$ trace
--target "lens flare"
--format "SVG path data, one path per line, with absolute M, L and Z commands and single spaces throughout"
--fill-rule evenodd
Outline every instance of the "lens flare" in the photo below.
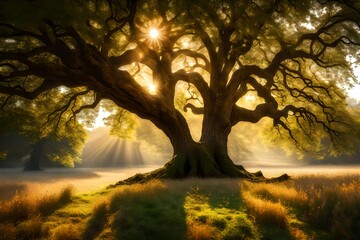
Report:
M 159 30 L 155 28 L 151 28 L 149 31 L 149 34 L 150 38 L 154 39 L 158 39 L 160 35 Z

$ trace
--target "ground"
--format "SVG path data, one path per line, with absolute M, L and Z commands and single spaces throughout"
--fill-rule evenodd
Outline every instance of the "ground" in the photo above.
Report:
M 121 170 L 113 170 L 109 172 L 97 170 L 91 172 L 83 170 L 76 180 L 75 173 L 62 175 L 63 184 L 74 183 L 78 190 L 69 197 L 63 193 L 59 194 L 50 192 L 38 194 L 33 191 L 34 196 L 21 196 L 21 192 L 13 197 L 2 201 L 0 207 L 0 239 L 161 239 L 356 239 L 360 234 L 360 167 L 336 168 L 325 168 L 309 170 L 305 168 L 289 169 L 263 169 L 265 176 L 272 177 L 285 171 L 294 177 L 288 182 L 266 184 L 227 179 L 212 179 L 204 180 L 198 179 L 153 181 L 145 184 L 107 188 L 99 186 L 119 174 Z M 19 208 L 19 199 L 28 206 L 32 205 L 29 215 L 16 220 L 4 219 L 5 213 L 11 210 L 11 202 Z M 59 181 L 59 171 L 53 171 L 51 175 L 46 169 L 44 174 Z M 22 184 L 30 184 L 27 189 L 32 189 L 33 180 L 45 178 L 27 176 L 29 181 Z M 59 193 L 62 187 L 47 180 L 45 186 L 57 187 Z M 16 179 L 23 174 L 7 174 L 8 184 L 11 178 Z M 45 206 L 55 206 L 52 211 L 41 210 Z M 125 178 L 134 173 L 133 169 L 121 176 Z M 100 182 L 97 189 L 90 189 L 86 186 L 95 185 Z M 56 203 L 49 205 L 49 199 Z M 8 216 L 16 216 L 14 212 Z M 5 178 L 2 173 L 0 178 Z M 40 196 L 47 193 L 46 197 Z M 143 172 L 149 170 L 144 168 Z

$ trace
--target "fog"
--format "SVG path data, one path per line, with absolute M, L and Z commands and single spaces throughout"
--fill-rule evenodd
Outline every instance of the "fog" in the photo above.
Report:
M 133 138 L 125 140 L 109 135 L 109 127 L 102 127 L 89 131 L 89 136 L 81 157 L 81 163 L 77 163 L 75 167 L 88 168 L 100 168 L 107 167 L 111 168 L 126 167 L 135 167 L 151 165 L 163 165 L 171 159 L 172 155 L 172 147 L 167 137 L 149 121 L 138 119 L 139 125 Z M 279 147 L 280 144 L 270 145 L 264 137 L 264 131 L 261 130 L 266 122 L 263 120 L 256 124 L 241 123 L 232 128 L 228 143 L 229 155 L 236 164 L 240 164 L 247 168 L 254 168 L 279 167 L 283 168 L 292 167 L 302 167 L 310 165 L 331 165 L 354 164 L 360 164 L 360 145 L 357 153 L 353 156 L 327 157 L 321 160 L 314 158 L 306 153 L 301 160 L 295 153 L 287 152 Z M 189 110 L 185 115 L 188 121 L 194 140 L 199 141 L 201 133 L 201 117 L 193 115 Z M 21 151 L 19 150 L 18 161 L 8 161 L 3 166 L 21 167 L 28 156 L 20 156 Z M 353 99 L 348 101 L 350 106 L 360 114 L 360 105 L 358 101 Z M 42 167 L 59 166 L 54 164 L 47 164 L 42 163 Z
M 55 193 L 59 192 L 62 188 L 70 185 L 74 186 L 76 193 L 82 193 L 86 192 L 97 191 L 119 181 L 132 176 L 137 173 L 145 173 L 160 167 L 156 165 L 148 166 L 127 167 L 119 168 L 50 168 L 39 171 L 24 171 L 19 168 L 0 168 L 0 200 L 8 199 L 16 193 L 25 194 L 31 196 L 41 195 Z
M 0 201 L 11 198 L 15 193 L 24 194 L 30 197 L 38 197 L 46 194 L 57 193 L 64 187 L 70 185 L 74 186 L 76 193 L 86 193 L 100 190 L 120 180 L 123 180 L 137 173 L 145 173 L 160 167 L 160 165 L 142 165 L 144 166 L 115 168 L 87 168 L 59 169 L 46 169 L 36 172 L 25 172 L 18 168 L 8 169 L 0 169 Z M 359 174 L 360 170 L 360 166 L 301 166 L 297 167 L 251 167 L 247 169 L 252 172 L 261 170 L 266 177 L 274 177 L 286 173 L 292 177 L 296 177 L 300 175 L 327 175 L 331 176 L 349 174 Z
M 90 132 L 88 141 L 85 147 L 82 157 L 82 163 L 77 167 L 119 167 L 130 166 L 153 165 L 163 165 L 172 158 L 172 147 L 167 137 L 149 122 L 144 120 L 140 120 L 140 124 L 136 132 L 136 138 L 131 140 L 125 140 L 109 135 L 109 129 L 105 127 L 96 129 Z M 258 124 L 251 124 L 247 123 L 234 127 L 229 137 L 229 141 L 228 145 L 229 155 L 236 164 L 240 164 L 247 168 L 252 167 L 264 168 L 265 167 L 298 167 L 310 165 L 325 165 L 360 164 L 360 157 L 359 153 L 352 156 L 328 157 L 324 159 L 318 159 L 306 154 L 301 158 L 293 152 L 288 152 L 276 146 L 269 145 L 263 137 L 260 130 L 262 122 Z M 189 122 L 194 139 L 199 140 L 200 134 L 201 121 L 190 117 Z

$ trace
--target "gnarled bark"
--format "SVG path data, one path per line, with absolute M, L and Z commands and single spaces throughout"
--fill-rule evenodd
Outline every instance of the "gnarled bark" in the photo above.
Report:
M 164 131 L 169 138 L 173 146 L 174 150 L 173 158 L 163 167 L 148 173 L 143 174 L 139 174 L 119 182 L 115 185 L 139 183 L 143 183 L 153 179 L 167 179 L 165 178 L 175 179 L 191 177 L 208 178 L 241 178 L 257 182 L 268 182 L 289 180 L 289 176 L 285 174 L 277 178 L 268 179 L 264 177 L 261 172 L 251 173 L 245 170 L 243 166 L 234 164 L 228 154 L 227 147 L 227 141 L 231 127 L 219 127 L 218 120 L 212 117 L 212 121 L 204 121 L 203 134 L 200 142 L 195 142 L 192 138 L 187 124 L 185 120 L 180 114 L 176 117 L 167 119 L 170 121 L 163 123 L 157 122 L 157 126 Z

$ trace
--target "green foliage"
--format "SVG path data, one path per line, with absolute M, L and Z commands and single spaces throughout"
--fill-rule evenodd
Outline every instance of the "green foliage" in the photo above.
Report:
M 16 159 L 23 156 L 27 153 L 31 153 L 31 147 L 45 141 L 44 154 L 48 159 L 64 166 L 73 167 L 75 163 L 80 161 L 80 158 L 87 134 L 83 126 L 77 120 L 69 121 L 70 115 L 69 111 L 60 116 L 55 110 L 59 108 L 59 102 L 66 101 L 67 96 L 61 93 L 57 90 L 53 90 L 31 101 L 15 97 L 9 99 L 5 107 L 1 112 L 0 119 L 0 123 L 5 127 L 1 129 L 0 135 L 4 140 L 0 147 L 7 151 L 12 159 Z M 18 144 L 23 144 L 22 151 L 18 150 Z M 14 151 L 18 156 L 12 156 Z
M 111 127 L 110 130 L 110 134 L 118 137 L 124 139 L 133 139 L 137 136 L 135 136 L 136 130 L 138 126 L 138 121 L 136 115 L 133 114 L 121 108 L 117 107 L 116 106 L 116 105 L 111 102 L 107 101 L 102 101 L 101 106 L 111 114 L 106 118 L 105 119 L 105 124 Z
M 286 151 L 288 155 L 295 153 L 300 160 L 305 157 L 318 159 L 322 159 L 332 157 L 339 157 L 350 156 L 359 153 L 360 135 L 360 126 L 359 115 L 350 107 L 345 108 L 346 104 L 342 103 L 343 104 L 333 104 L 336 108 L 336 116 L 334 117 L 342 121 L 332 123 L 332 127 L 337 130 L 337 132 L 328 134 L 326 127 L 314 127 L 313 123 L 309 123 L 304 119 L 299 120 L 294 118 L 288 118 L 287 123 L 292 130 L 293 135 L 297 141 L 295 142 L 288 133 L 287 130 L 279 127 L 274 128 L 270 122 L 267 123 L 261 131 L 264 142 L 273 146 L 280 147 Z M 322 109 L 314 109 L 313 111 L 320 120 Z
M 86 26 L 88 27 L 82 29 L 82 32 L 93 38 L 101 33 L 100 29 L 93 27 L 90 22 L 87 26 L 86 24 L 89 19 L 96 21 L 99 16 L 104 17 L 104 14 L 109 12 L 109 9 L 107 8 L 101 3 L 98 4 L 105 7 L 95 9 L 95 1 L 73 1 L 69 0 L 61 1 L 54 1 L 50 0 L 40 1 L 34 1 L 20 0 L 15 4 L 10 1 L 1 1 L 0 6 L 2 10 L 2 16 L 14 23 L 16 27 L 23 28 L 29 30 L 42 31 L 46 31 L 51 34 L 51 30 L 44 23 L 44 19 L 49 20 L 51 19 L 61 23 L 65 26 L 72 26 L 77 22 L 76 26 L 81 27 Z M 38 30 L 36 26 L 42 26 Z M 33 14 L 29 14 L 30 11 Z
M 178 1 L 162 0 L 130 1 L 120 0 L 34 1 L 0 1 L 2 23 L 6 23 L 0 26 L 0 51 L 5 53 L 1 58 L 2 91 L 11 94 L 9 88 L 19 94 L 32 92 L 40 87 L 65 85 L 70 88 L 63 95 L 59 89 L 50 92 L 51 99 L 42 96 L 52 108 L 56 101 L 68 103 L 59 108 L 61 113 L 51 119 L 60 127 L 75 113 L 83 112 L 83 123 L 92 125 L 96 113 L 86 111 L 82 107 L 96 108 L 102 99 L 111 99 L 121 110 L 108 103 L 102 103 L 112 114 L 108 119 L 112 134 L 125 138 L 132 138 L 137 122 L 128 110 L 159 125 L 170 122 L 164 116 L 177 118 L 178 110 L 191 103 L 194 109 L 206 107 L 204 118 L 216 118 L 218 128 L 228 127 L 229 132 L 233 126 L 242 121 L 256 123 L 263 118 L 271 118 L 271 127 L 265 130 L 270 141 L 300 155 L 305 152 L 312 152 L 317 158 L 355 152 L 360 142 L 358 117 L 348 113 L 343 89 L 357 81 L 354 70 L 360 61 L 357 52 L 359 48 L 359 5 L 355 0 L 345 4 L 340 1 L 242 1 L 222 0 L 198 1 L 184 0 Z M 44 123 L 38 124 L 37 119 L 45 119 L 42 109 L 39 114 L 26 118 L 27 126 L 37 126 L 22 129 L 30 139 L 55 138 L 61 145 L 80 146 L 82 141 L 67 143 L 61 140 L 67 131 L 60 129 L 59 135 L 53 134 L 54 124 L 43 127 Z M 33 113 L 35 107 L 18 99 L 14 102 Z M 151 39 L 148 31 L 156 27 L 160 33 L 158 39 Z M 59 162 L 66 153 L 55 153 L 51 158 Z M 76 149 L 63 159 L 73 158 L 78 153 Z M 40 104 L 36 99 L 35 108 L 50 108 Z M 72 165 L 71 161 L 65 159 L 62 164 Z M 72 136 L 83 134 L 73 131 Z M 26 111 L 18 114 L 30 116 Z M 9 28 L 8 23 L 19 29 Z M 183 86 L 179 81 L 187 82 Z M 38 133 L 33 129 L 42 129 Z

